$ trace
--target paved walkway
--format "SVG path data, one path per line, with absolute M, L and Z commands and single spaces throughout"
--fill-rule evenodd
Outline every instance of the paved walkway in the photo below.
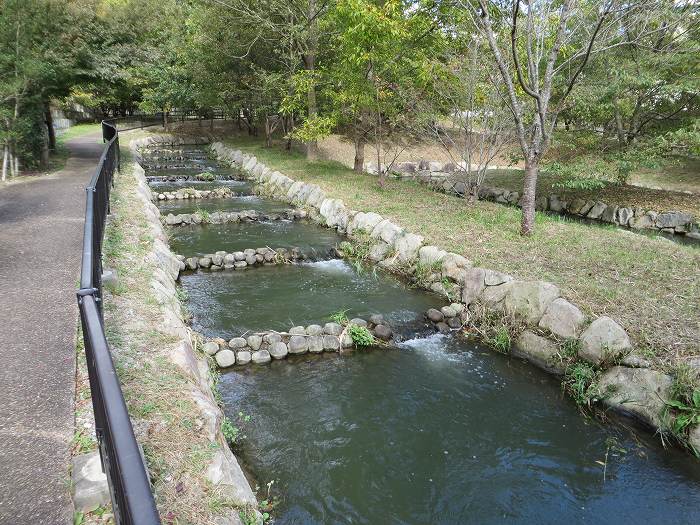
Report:
M 75 340 L 78 315 L 75 294 L 79 272 L 84 214 L 84 189 L 93 172 L 102 149 L 96 133 L 68 141 L 70 157 L 64 170 L 54 174 L 0 188 L 0 525 L 21 524 L 72 524 L 72 507 L 69 482 L 70 444 L 74 430 Z

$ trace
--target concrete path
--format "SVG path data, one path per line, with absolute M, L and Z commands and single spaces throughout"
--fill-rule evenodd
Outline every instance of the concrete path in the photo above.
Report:
M 75 340 L 78 315 L 75 293 L 79 272 L 84 215 L 85 187 L 93 173 L 102 149 L 98 133 L 68 141 L 70 157 L 65 168 L 58 173 L 0 188 L 0 525 L 21 524 L 72 524 L 72 507 L 69 482 L 70 444 L 74 430 Z

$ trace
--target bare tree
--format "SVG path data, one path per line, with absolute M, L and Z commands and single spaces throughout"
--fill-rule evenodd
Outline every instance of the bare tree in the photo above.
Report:
M 550 145 L 559 113 L 565 108 L 566 100 L 575 86 L 592 54 L 618 45 L 623 18 L 633 12 L 644 13 L 652 2 L 641 1 L 630 3 L 607 0 L 602 2 L 582 0 L 515 0 L 502 2 L 483 0 L 470 1 L 460 0 L 480 34 L 486 38 L 495 64 L 499 70 L 515 125 L 515 134 L 524 158 L 525 174 L 523 189 L 521 234 L 530 235 L 534 226 L 536 187 L 541 162 Z
M 462 182 L 465 186 L 464 196 L 471 203 L 477 199 L 479 189 L 485 179 L 486 171 L 498 155 L 503 152 L 512 137 L 512 119 L 496 83 L 496 72 L 492 64 L 483 59 L 484 41 L 479 35 L 468 35 L 465 48 L 451 54 L 444 61 L 448 74 L 446 80 L 435 84 L 436 97 L 449 113 L 451 129 L 447 129 L 440 121 L 431 120 L 429 129 L 456 167 L 455 184 Z

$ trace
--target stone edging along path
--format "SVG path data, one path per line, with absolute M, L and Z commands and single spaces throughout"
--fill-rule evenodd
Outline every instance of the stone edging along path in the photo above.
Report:
M 661 231 L 665 233 L 687 235 L 695 239 L 700 239 L 700 225 L 697 218 L 688 213 L 677 211 L 656 211 L 621 205 L 609 204 L 596 200 L 576 198 L 568 200 L 554 193 L 539 196 L 536 201 L 536 210 L 572 215 L 638 230 L 645 229 Z M 464 196 L 467 189 L 466 183 L 458 179 L 457 167 L 453 164 L 430 161 L 404 162 L 398 164 L 396 171 L 399 175 L 412 178 L 438 191 Z M 510 205 L 519 205 L 521 197 L 519 192 L 507 189 L 482 185 L 478 193 L 479 199 Z
M 165 232 L 161 223 L 159 209 L 151 202 L 152 195 L 143 168 L 137 163 L 133 172 L 138 182 L 136 193 L 143 204 L 149 228 L 153 234 L 152 255 L 159 265 L 152 277 L 151 283 L 163 315 L 159 328 L 176 338 L 177 342 L 169 356 L 171 361 L 191 379 L 190 397 L 193 405 L 198 408 L 200 417 L 204 422 L 203 428 L 212 446 L 212 460 L 207 464 L 204 475 L 223 499 L 239 508 L 257 509 L 257 501 L 252 489 L 221 430 L 224 415 L 216 400 L 212 389 L 213 381 L 206 358 L 199 357 L 193 346 L 191 333 L 183 320 L 180 302 L 177 297 L 176 280 L 185 265 L 169 249 Z M 217 519 L 215 523 L 234 525 L 241 523 L 237 509 L 230 508 L 226 514 Z M 129 145 L 133 153 L 137 148 L 158 141 L 153 138 L 133 140 Z M 255 509 L 256 523 L 262 523 L 262 515 Z
M 589 320 L 576 305 L 563 298 L 556 284 L 540 281 L 522 281 L 495 270 L 474 267 L 464 256 L 423 244 L 423 237 L 406 231 L 402 227 L 375 213 L 348 209 L 340 199 L 329 198 L 318 185 L 296 181 L 264 165 L 255 157 L 216 142 L 211 147 L 220 159 L 240 169 L 260 185 L 261 192 L 283 201 L 308 209 L 311 218 L 354 239 L 371 244 L 372 260 L 381 267 L 398 273 L 429 276 L 416 279 L 424 289 L 445 293 L 445 284 L 449 283 L 453 295 L 461 298 L 461 302 L 467 310 L 482 306 L 485 311 L 515 319 L 524 327 L 517 339 L 514 354 L 551 373 L 563 374 L 560 357 L 564 343 L 575 350 L 575 358 L 600 368 L 602 372 L 598 383 L 603 403 L 611 409 L 634 417 L 655 429 L 663 429 L 665 404 L 669 397 L 673 379 L 667 374 L 648 368 L 649 364 L 634 354 L 631 342 L 625 330 L 611 318 L 604 316 Z M 700 451 L 700 426 L 690 432 L 689 443 Z M 610 362 L 619 363 L 608 368 Z

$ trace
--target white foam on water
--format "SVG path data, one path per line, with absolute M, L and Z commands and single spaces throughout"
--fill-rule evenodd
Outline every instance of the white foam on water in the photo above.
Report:
M 327 260 L 312 262 L 307 262 L 301 264 L 322 271 L 337 273 L 351 273 L 353 270 L 344 260 L 340 259 L 330 259 L 332 260 Z
M 430 360 L 437 361 L 435 360 L 454 362 L 462 362 L 471 358 L 473 354 L 469 351 L 459 352 L 450 351 L 447 347 L 448 335 L 437 333 L 424 337 L 416 338 L 404 341 L 398 344 L 399 347 L 409 349 L 415 351 Z

